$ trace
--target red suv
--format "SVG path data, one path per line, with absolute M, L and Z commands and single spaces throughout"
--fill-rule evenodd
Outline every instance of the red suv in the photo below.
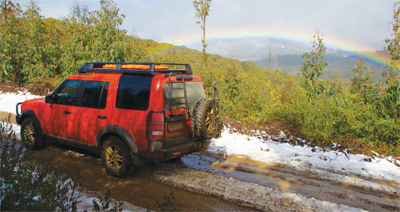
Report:
M 190 64 L 162 63 L 87 63 L 79 68 L 77 75 L 70 76 L 50 95 L 42 98 L 25 101 L 16 105 L 17 112 L 16 119 L 21 126 L 21 140 L 31 149 L 38 149 L 43 148 L 46 139 L 89 150 L 101 154 L 102 163 L 109 174 L 119 177 L 125 176 L 134 166 L 142 166 L 145 160 L 154 160 L 163 161 L 183 156 L 196 151 L 200 151 L 208 146 L 212 138 L 218 136 L 222 128 L 217 85 L 214 83 L 213 98 L 206 98 L 200 77 L 193 75 Z

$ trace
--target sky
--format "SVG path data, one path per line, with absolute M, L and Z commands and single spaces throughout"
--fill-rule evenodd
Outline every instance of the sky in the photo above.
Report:
M 256 49 L 261 47 L 265 49 L 269 43 L 285 43 L 290 42 L 298 44 L 309 44 L 316 31 L 323 35 L 324 40 L 328 48 L 338 49 L 350 51 L 377 50 L 382 50 L 385 45 L 384 39 L 389 38 L 391 29 L 389 23 L 393 16 L 393 6 L 396 1 L 389 0 L 259 0 L 213 0 L 210 9 L 210 14 L 206 20 L 206 39 L 209 53 L 223 53 L 224 49 L 236 42 L 243 45 L 247 43 Z M 197 49 L 201 49 L 201 31 L 200 26 L 196 24 L 194 19 L 195 11 L 191 0 L 114 0 L 122 14 L 126 15 L 121 28 L 126 29 L 129 34 L 134 34 L 141 38 Z M 57 18 L 68 16 L 69 10 L 73 4 L 73 0 L 38 0 L 42 15 L 46 18 L 50 17 Z M 79 1 L 89 6 L 89 10 L 99 10 L 99 1 L 89 0 Z M 14 0 L 23 5 L 30 0 Z

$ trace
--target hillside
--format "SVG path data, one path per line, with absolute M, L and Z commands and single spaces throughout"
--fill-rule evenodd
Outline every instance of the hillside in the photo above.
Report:
M 324 70 L 324 76 L 320 78 L 333 77 L 332 71 L 336 71 L 341 78 L 346 78 L 352 74 L 350 69 L 354 69 L 358 61 L 358 57 L 350 57 L 339 54 L 331 53 L 327 53 L 329 54 L 324 55 L 324 60 L 328 62 L 328 66 Z M 301 64 L 303 60 L 302 55 L 298 54 L 294 54 L 292 55 L 280 55 L 276 56 L 277 60 L 277 67 L 284 72 L 294 75 L 296 75 L 300 72 L 298 67 L 302 65 Z M 378 79 L 383 71 L 382 67 L 369 63 L 370 66 L 373 67 L 375 74 L 375 78 Z M 256 63 L 257 65 L 261 65 L 265 67 L 269 67 L 269 62 L 268 58 L 265 58 L 261 60 L 253 60 L 252 62 Z M 387 51 L 378 51 L 377 53 L 384 55 L 387 55 Z

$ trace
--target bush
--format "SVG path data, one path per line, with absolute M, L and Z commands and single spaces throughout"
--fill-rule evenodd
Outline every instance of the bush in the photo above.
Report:
M 48 95 L 54 91 L 56 87 L 47 80 L 43 79 L 36 79 L 38 80 L 33 80 L 24 88 L 28 89 L 29 92 L 35 95 L 39 95 L 42 96 Z
M 315 97 L 315 101 L 310 102 L 306 91 L 302 88 L 292 84 L 297 90 L 286 88 L 281 90 L 282 104 L 271 114 L 271 118 L 283 121 L 290 124 L 304 135 L 306 139 L 312 141 L 315 145 L 330 146 L 333 142 L 337 142 L 350 148 L 354 148 L 362 143 L 365 148 L 394 156 L 399 156 L 400 126 L 395 106 L 389 106 L 394 102 L 385 100 L 385 96 L 381 97 L 378 101 L 370 102 L 365 101 L 365 97 L 359 93 L 350 92 L 350 89 L 343 89 L 333 95 L 329 94 L 329 85 L 327 91 Z
M 170 191 L 172 192 L 168 195 L 166 194 L 164 195 L 164 199 L 161 203 L 157 197 L 156 202 L 157 206 L 160 211 L 180 211 L 175 208 L 177 207 L 174 207 L 174 204 L 172 200 L 175 200 L 174 191 Z M 147 203 L 147 207 L 146 211 L 148 212 L 152 211 L 150 209 L 150 203 Z
M 55 154 L 49 150 L 42 158 L 38 159 L 33 156 L 33 152 L 27 150 L 23 144 L 18 143 L 16 139 L 10 123 L 0 122 L 0 146 L 1 150 L 0 155 L 1 168 L 0 179 L 0 203 L 1 211 L 76 211 L 82 189 L 81 185 L 79 181 L 81 176 L 79 167 L 75 176 L 67 176 L 63 174 L 65 168 L 62 162 L 60 168 L 56 168 L 52 163 Z M 118 202 L 113 208 L 109 209 L 111 200 L 110 195 L 111 192 L 109 188 L 103 199 L 100 195 L 97 201 L 93 200 L 93 211 L 122 211 L 122 202 Z
M 100 196 L 97 197 L 99 203 L 95 200 L 93 200 L 93 211 L 99 212 L 103 211 L 116 212 L 121 212 L 123 209 L 123 203 L 121 202 L 117 202 L 114 206 L 113 208 L 108 208 L 110 207 L 111 199 L 110 194 L 111 196 L 111 191 L 109 187 L 107 192 L 104 196 L 104 198 Z
M 76 211 L 77 207 L 79 194 L 82 190 L 77 188 L 81 185 L 76 181 L 80 179 L 79 172 L 72 178 L 63 175 L 64 165 L 62 164 L 60 169 L 55 168 L 51 163 L 54 156 L 49 150 L 44 157 L 38 160 L 22 145 L 17 143 L 14 132 L 12 130 L 12 125 L 2 122 L 0 125 L 1 131 L 0 135 L 1 161 L 1 175 L 0 179 L 1 193 L 1 211 L 49 211 L 60 210 L 64 211 L 69 210 Z

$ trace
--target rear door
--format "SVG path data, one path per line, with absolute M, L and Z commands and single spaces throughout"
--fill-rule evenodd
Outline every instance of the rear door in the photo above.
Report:
M 190 120 L 187 114 L 185 114 L 187 110 L 186 106 L 188 106 L 190 114 L 193 114 L 193 109 L 196 102 L 201 98 L 205 96 L 203 87 L 201 81 L 190 81 L 186 80 L 185 82 L 178 81 L 170 83 L 163 84 L 164 102 L 164 106 L 166 118 L 166 134 L 165 138 L 167 139 L 166 144 L 167 147 L 179 144 L 187 140 L 181 139 L 173 139 L 175 138 L 184 136 L 187 138 L 191 139 L 191 132 L 192 134 L 191 124 Z
M 148 150 L 148 145 L 146 137 L 146 121 L 150 104 L 151 83 L 152 83 L 153 76 L 148 76 L 126 75 L 125 74 L 120 76 L 118 87 L 115 103 L 115 108 L 113 111 L 113 124 L 119 126 L 128 132 L 132 137 L 136 143 L 138 150 Z
M 112 99 L 112 95 L 108 95 L 110 86 L 110 82 L 100 81 L 87 81 L 84 82 L 82 94 L 80 98 L 77 109 L 79 112 L 76 113 L 74 117 L 74 140 L 86 143 L 94 146 L 96 136 L 100 129 L 105 126 L 111 124 Z

